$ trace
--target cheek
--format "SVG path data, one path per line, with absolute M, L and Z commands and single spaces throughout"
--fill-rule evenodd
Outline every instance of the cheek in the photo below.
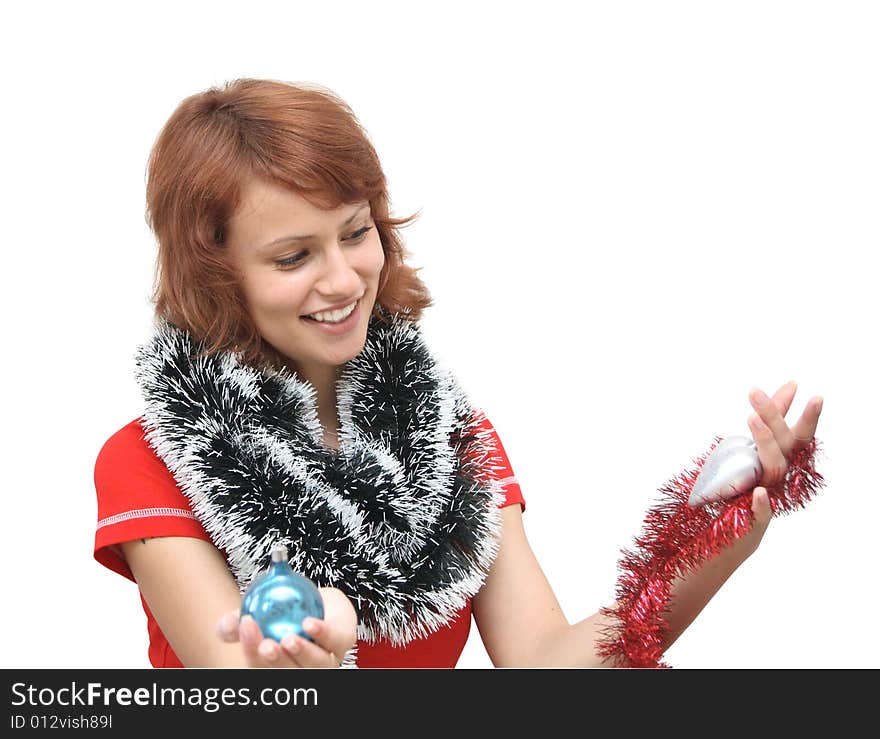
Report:
M 365 248 L 359 261 L 359 270 L 361 274 L 372 279 L 377 279 L 384 265 L 385 259 L 380 239 L 377 236 L 367 248 Z
M 264 311 L 285 310 L 298 305 L 305 301 L 308 295 L 308 288 L 305 280 L 299 275 L 295 275 L 281 271 L 267 270 L 259 279 L 252 282 L 248 287 L 248 301 L 255 309 Z

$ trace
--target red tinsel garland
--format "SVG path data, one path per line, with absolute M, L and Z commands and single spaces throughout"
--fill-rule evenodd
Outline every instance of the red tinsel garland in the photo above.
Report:
M 695 460 L 696 467 L 670 480 L 660 491 L 664 498 L 647 513 L 642 534 L 635 539 L 636 550 L 623 550 L 619 565 L 621 571 L 616 588 L 617 604 L 614 608 L 603 608 L 600 612 L 616 624 L 605 629 L 596 649 L 598 655 L 621 667 L 670 667 L 662 662 L 664 638 L 669 628 L 665 618 L 674 577 L 690 575 L 750 530 L 754 520 L 751 492 L 729 500 L 723 500 L 697 507 L 689 505 L 688 500 L 701 468 L 712 451 L 721 441 L 718 437 L 707 453 Z M 814 439 L 807 446 L 793 454 L 784 480 L 767 488 L 772 514 L 788 513 L 803 507 L 824 484 L 824 478 L 814 469 L 814 460 L 820 444 Z

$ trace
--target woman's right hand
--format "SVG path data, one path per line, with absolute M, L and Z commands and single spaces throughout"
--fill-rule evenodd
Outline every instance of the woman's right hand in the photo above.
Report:
M 324 619 L 306 618 L 302 625 L 314 642 L 289 634 L 280 644 L 271 638 L 263 638 L 258 624 L 249 615 L 240 620 L 238 610 L 227 613 L 221 618 L 217 629 L 220 637 L 225 643 L 240 642 L 249 667 L 300 668 L 338 668 L 346 652 L 356 644 L 357 615 L 352 603 L 341 590 L 334 588 L 319 588 L 324 606 Z

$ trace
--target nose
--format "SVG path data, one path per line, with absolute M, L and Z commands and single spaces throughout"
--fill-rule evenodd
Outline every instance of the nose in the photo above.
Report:
M 315 290 L 328 299 L 344 299 L 360 293 L 361 281 L 357 272 L 349 262 L 346 251 L 337 244 L 325 250 L 324 254 L 325 258 L 322 272 L 315 285 Z

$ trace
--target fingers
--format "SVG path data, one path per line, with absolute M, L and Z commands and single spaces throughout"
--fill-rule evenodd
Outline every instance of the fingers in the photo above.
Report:
M 320 588 L 325 612 L 325 619 L 308 618 L 303 621 L 303 629 L 313 641 L 296 635 L 285 637 L 280 644 L 272 639 L 264 638 L 258 625 L 250 615 L 240 619 L 238 611 L 232 611 L 223 615 L 217 626 L 217 632 L 221 640 L 228 643 L 240 642 L 247 662 L 251 667 L 286 667 L 335 668 L 340 666 L 343 656 L 356 644 L 357 632 L 357 614 L 351 601 L 342 591 L 335 588 Z
M 238 639 L 241 643 L 248 663 L 251 667 L 304 668 L 337 668 L 342 661 L 329 651 L 296 635 L 287 635 L 280 644 L 273 639 L 263 637 L 258 625 L 249 615 L 239 621 L 239 634 Z
M 263 666 L 274 667 L 297 667 L 295 660 L 289 659 L 280 645 L 272 639 L 264 638 L 259 641 L 256 650 L 257 655 L 265 664 L 254 664 L 255 667 Z
M 797 389 L 797 383 L 793 380 L 786 383 L 777 390 L 772 397 L 772 401 L 779 411 L 782 417 L 786 416 L 789 410 Z
M 239 611 L 232 611 L 224 614 L 217 626 L 217 633 L 221 640 L 228 643 L 233 643 L 239 641 Z
M 762 526 L 766 526 L 769 522 L 772 516 L 772 511 L 767 490 L 763 487 L 756 487 L 753 492 L 752 507 L 752 511 L 754 515 L 756 524 Z
M 787 461 L 773 433 L 757 414 L 752 414 L 748 420 L 749 426 L 756 444 L 759 457 L 763 471 L 759 485 L 772 485 L 783 479 L 787 469 Z
M 295 635 L 288 635 L 281 641 L 281 646 L 285 651 L 300 667 L 309 668 L 335 668 L 339 666 L 341 660 L 336 655 L 319 644 Z M 313 628 L 307 628 L 304 622 L 303 627 L 311 634 L 317 630 Z M 306 619 L 309 621 L 314 619 Z
M 251 616 L 246 616 L 240 620 L 239 629 L 239 637 L 248 665 L 255 668 L 275 667 L 280 668 L 291 668 L 302 667 L 295 658 L 277 642 L 269 638 L 264 638 L 258 625 Z
M 796 446 L 802 446 L 807 444 L 814 437 L 818 422 L 824 403 L 823 398 L 817 396 L 811 399 L 804 410 L 803 414 L 793 428 L 792 431 Z
M 341 657 L 353 644 L 349 644 L 346 634 L 333 626 L 320 619 L 309 617 L 303 621 L 302 625 L 311 640 L 291 635 L 282 640 L 282 644 L 297 660 L 303 667 L 338 667 L 341 662 Z
M 769 428 L 776 443 L 781 450 L 784 459 L 789 455 L 794 445 L 794 437 L 791 430 L 787 425 L 777 405 L 758 388 L 753 388 L 749 394 L 749 400 L 763 423 Z M 762 465 L 765 462 L 762 457 Z M 756 443 L 759 438 L 755 437 Z
M 267 647 L 263 648 L 263 656 L 261 656 L 260 649 L 261 644 L 264 640 L 259 627 L 252 617 L 246 616 L 239 621 L 239 638 L 248 664 L 255 667 L 262 666 L 263 660 L 272 661 L 272 650 Z
M 281 642 L 284 647 L 303 667 L 338 667 L 347 651 L 355 645 L 357 636 L 357 615 L 351 600 L 338 588 L 320 588 L 324 609 L 324 619 L 310 617 L 303 620 L 302 627 L 312 641 L 298 637 L 290 636 Z

